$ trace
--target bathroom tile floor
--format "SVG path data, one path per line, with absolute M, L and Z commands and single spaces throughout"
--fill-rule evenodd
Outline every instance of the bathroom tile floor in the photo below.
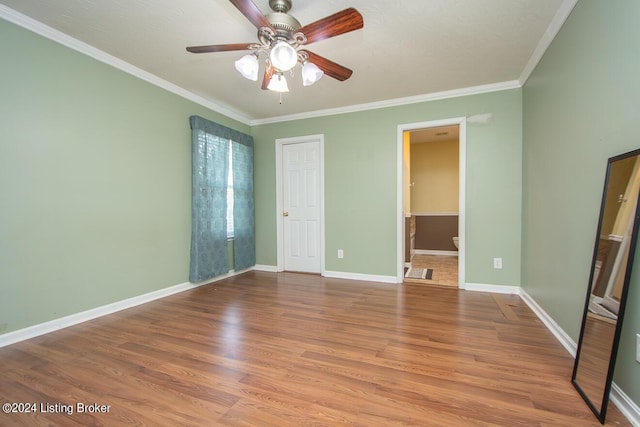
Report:
M 414 268 L 428 268 L 433 270 L 432 280 L 414 279 L 405 278 L 405 282 L 428 284 L 458 287 L 458 256 L 427 255 L 415 254 L 411 261 L 411 266 Z

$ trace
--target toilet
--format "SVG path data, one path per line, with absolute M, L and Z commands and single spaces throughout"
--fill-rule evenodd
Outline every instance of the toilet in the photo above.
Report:
M 456 249 L 458 249 L 458 246 L 459 238 L 460 237 L 456 236 L 452 238 L 453 240 L 454 246 L 455 244 Z

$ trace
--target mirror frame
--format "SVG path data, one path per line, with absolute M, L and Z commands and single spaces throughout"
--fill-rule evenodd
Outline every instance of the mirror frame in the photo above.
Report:
M 607 370 L 603 394 L 600 407 L 593 403 L 592 399 L 577 381 L 577 375 L 581 359 L 580 359 L 584 338 L 592 290 L 600 239 L 600 234 L 603 222 L 607 197 L 607 192 L 613 163 L 617 161 L 640 155 L 640 148 L 608 159 L 601 205 L 589 278 L 579 338 L 571 381 L 578 392 L 601 423 L 605 423 L 607 409 L 621 333 L 629 286 L 638 235 L 640 204 L 640 199 L 636 205 L 628 250 L 627 261 L 620 300 L 620 304 Z

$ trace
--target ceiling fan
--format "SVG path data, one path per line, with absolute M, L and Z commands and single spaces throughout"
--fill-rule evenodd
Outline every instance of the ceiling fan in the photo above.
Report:
M 303 86 L 312 85 L 325 74 L 340 81 L 348 79 L 352 74 L 352 70 L 305 49 L 299 49 L 299 47 L 363 28 L 364 24 L 362 16 L 355 8 L 348 8 L 329 16 L 304 26 L 287 12 L 292 8 L 292 0 L 269 0 L 269 5 L 273 11 L 265 16 L 251 0 L 229 0 L 257 29 L 258 42 L 199 46 L 186 47 L 187 51 L 194 53 L 202 53 L 247 50 L 253 51 L 235 62 L 236 69 L 246 78 L 257 82 L 259 65 L 258 59 L 261 52 L 267 55 L 262 85 L 262 89 L 268 89 L 280 92 L 289 92 L 284 73 L 294 68 L 297 63 L 302 64 Z

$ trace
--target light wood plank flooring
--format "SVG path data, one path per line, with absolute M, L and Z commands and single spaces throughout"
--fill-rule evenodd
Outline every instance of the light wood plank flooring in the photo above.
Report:
M 39 406 L 35 414 L 0 414 L 1 426 L 286 426 L 600 426 L 570 383 L 572 359 L 518 297 L 412 284 L 397 285 L 330 279 L 305 274 L 251 272 L 0 349 L 0 401 L 4 402 L 33 402 Z M 76 403 L 110 405 L 106 413 L 77 412 Z M 607 425 L 629 425 L 612 404 Z M 42 404 L 63 410 L 69 405 L 74 413 L 42 413 Z

